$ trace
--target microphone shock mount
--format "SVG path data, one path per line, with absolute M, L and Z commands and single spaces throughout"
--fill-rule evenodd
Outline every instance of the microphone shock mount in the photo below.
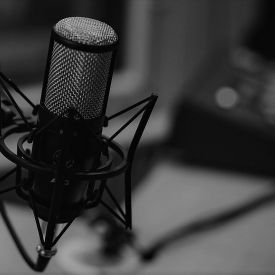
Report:
M 55 153 L 53 164 L 49 164 L 33 159 L 31 147 L 34 138 L 46 132 L 53 124 L 62 120 L 62 116 L 54 117 L 46 124 L 40 125 L 36 122 L 38 113 L 47 112 L 44 105 L 36 105 L 4 74 L 0 71 L 0 104 L 4 94 L 13 106 L 17 113 L 12 126 L 4 127 L 2 119 L 0 121 L 0 152 L 16 166 L 0 177 L 0 183 L 13 174 L 16 174 L 15 185 L 1 190 L 0 194 L 16 191 L 17 195 L 29 204 L 33 214 L 37 228 L 40 243 L 37 247 L 38 256 L 36 262 L 32 260 L 26 251 L 9 218 L 3 200 L 0 200 L 0 213 L 21 255 L 27 264 L 35 271 L 44 271 L 51 258 L 57 253 L 55 246 L 76 218 L 85 211 L 101 205 L 107 209 L 113 217 L 123 224 L 126 229 L 132 229 L 131 194 L 131 173 L 135 152 L 158 97 L 154 94 L 108 117 L 104 116 L 104 128 L 108 125 L 110 121 L 131 110 L 139 108 L 137 112 L 110 137 L 102 135 L 99 137 L 94 133 L 92 128 L 86 123 L 85 129 L 98 145 L 101 153 L 98 166 L 93 169 L 71 169 L 73 161 L 63 161 L 64 150 Z M 65 190 L 75 189 L 73 185 L 81 181 L 87 183 L 87 192 L 80 202 L 67 208 L 61 205 Z M 36 196 L 34 186 L 34 175 L 51 179 L 49 183 L 52 189 L 50 203 L 45 203 Z M 127 151 L 113 140 L 139 116 L 141 117 Z M 108 180 L 119 175 L 123 176 L 124 194 L 124 207 L 117 201 L 108 184 Z M 24 99 L 32 108 L 32 115 L 27 117 L 16 102 L 11 92 L 10 88 Z M 6 139 L 15 134 L 19 134 L 16 153 L 12 151 L 7 144 Z M 75 109 L 70 109 L 63 116 L 79 120 L 84 123 L 84 118 Z M 103 193 L 108 195 L 115 207 L 112 207 L 103 200 Z M 64 224 L 63 229 L 57 234 L 57 224 Z M 42 231 L 41 220 L 46 222 L 46 228 Z M 60 129 L 59 134 L 62 135 L 66 129 Z

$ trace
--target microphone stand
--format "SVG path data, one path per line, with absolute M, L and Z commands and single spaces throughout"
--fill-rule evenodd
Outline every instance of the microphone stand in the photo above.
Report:
M 10 92 L 5 83 L 12 87 L 33 109 L 32 115 L 36 115 L 39 111 L 44 111 L 44 106 L 33 104 L 19 89 L 10 79 L 0 72 L 0 84 L 5 93 L 19 115 L 19 119 L 16 120 L 16 124 L 3 130 L 2 120 L 0 120 L 0 152 L 8 159 L 17 165 L 0 178 L 0 182 L 16 172 L 16 185 L 0 191 L 0 194 L 6 193 L 15 190 L 19 197 L 28 202 L 32 208 L 41 244 L 37 246 L 38 256 L 36 262 L 32 260 L 26 251 L 15 230 L 7 214 L 3 201 L 0 200 L 0 212 L 3 219 L 19 252 L 29 267 L 35 271 L 41 272 L 45 270 L 50 260 L 56 253 L 55 245 L 77 217 L 85 210 L 93 208 L 100 204 L 103 206 L 128 229 L 132 229 L 131 196 L 131 176 L 132 164 L 137 147 L 155 104 L 157 100 L 157 96 L 153 94 L 131 106 L 109 117 L 105 117 L 105 128 L 109 121 L 143 104 L 145 104 L 136 113 L 110 137 L 103 136 L 99 137 L 94 134 L 93 130 L 87 127 L 87 131 L 92 137 L 98 141 L 102 153 L 105 157 L 105 161 L 96 169 L 75 171 L 71 172 L 66 170 L 62 159 L 63 152 L 57 165 L 53 166 L 38 162 L 31 157 L 30 150 L 24 148 L 24 143 L 33 141 L 34 136 L 38 135 L 47 130 L 53 123 L 62 118 L 58 117 L 53 118 L 45 125 L 40 127 L 31 119 L 27 119 Z M 82 202 L 61 213 L 61 204 L 62 192 L 66 181 L 64 181 L 65 176 L 67 181 L 74 180 L 85 180 L 90 183 L 98 180 L 100 184 L 96 190 L 94 184 L 89 184 L 87 196 Z M 33 173 L 49 176 L 53 178 L 53 191 L 49 207 L 42 204 L 37 201 L 33 190 Z M 123 210 L 107 185 L 107 179 L 117 176 L 124 173 L 125 212 Z M 127 152 L 117 143 L 113 140 L 140 115 L 142 115 Z M 17 154 L 13 153 L 5 143 L 5 139 L 9 136 L 15 133 L 23 133 L 28 131 L 28 133 L 20 137 L 17 144 Z M 38 212 L 46 208 L 47 215 L 46 219 L 48 223 L 44 237 L 39 219 Z M 102 199 L 102 195 L 105 190 L 116 207 L 111 207 Z M 56 236 L 55 235 L 57 224 L 67 222 L 61 232 Z M 84 120 L 80 114 L 75 110 L 68 110 L 68 116 L 77 115 L 79 119 Z M 118 161 L 113 166 L 112 157 L 109 150 L 118 156 Z M 22 178 L 22 168 L 28 171 L 28 179 Z M 65 217 L 65 222 L 60 220 L 58 216 L 59 214 Z M 1 97 L 2 93 L 0 93 L 0 109 L 1 107 Z

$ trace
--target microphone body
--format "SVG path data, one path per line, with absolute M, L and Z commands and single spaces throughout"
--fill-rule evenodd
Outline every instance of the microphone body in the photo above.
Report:
M 100 143 L 102 130 L 112 76 L 115 53 L 118 38 L 114 30 L 106 24 L 96 20 L 81 17 L 72 17 L 61 20 L 54 26 L 51 37 L 47 62 L 38 117 L 38 126 L 48 128 L 33 138 L 32 158 L 42 164 L 55 167 L 57 172 L 63 175 L 61 179 L 55 175 L 53 177 L 32 173 L 33 183 L 33 192 L 36 200 L 39 204 L 37 216 L 48 222 L 49 208 L 53 195 L 55 183 L 62 185 L 62 195 L 59 201 L 59 211 L 55 219 L 57 223 L 67 222 L 75 215 L 75 211 L 87 197 L 88 187 L 94 182 L 85 180 L 78 181 L 66 179 L 66 173 L 83 170 L 91 171 L 100 165 L 101 154 L 102 150 Z

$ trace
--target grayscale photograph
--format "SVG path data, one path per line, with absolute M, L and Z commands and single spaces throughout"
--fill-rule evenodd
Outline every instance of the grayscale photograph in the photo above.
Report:
M 41 273 L 48 275 L 247 275 L 264 275 L 275 274 L 275 190 L 274 186 L 275 166 L 275 0 L 46 0 L 0 0 L 0 271 L 0 275 L 26 275 Z

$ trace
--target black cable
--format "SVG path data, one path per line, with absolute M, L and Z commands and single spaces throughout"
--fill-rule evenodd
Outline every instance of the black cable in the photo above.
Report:
M 17 248 L 24 259 L 29 266 L 33 269 L 35 269 L 35 264 L 29 256 L 26 251 L 19 239 L 8 216 L 6 212 L 6 210 L 2 201 L 0 201 L 0 211 L 3 219 L 14 241 Z
M 14 173 L 16 171 L 17 167 L 12 168 L 10 171 L 9 171 L 0 177 L 0 182 L 4 181 L 4 180 Z
M 50 259 L 50 258 L 41 257 L 39 254 L 36 264 L 30 257 L 26 251 L 19 238 L 8 216 L 4 205 L 2 201 L 0 199 L 0 210 L 3 220 L 6 225 L 11 236 L 18 250 L 25 261 L 29 266 L 29 267 L 35 271 L 39 271 L 40 272 L 44 271 Z
M 25 123 L 27 127 L 31 130 L 32 130 L 32 127 L 25 117 L 23 112 L 14 99 L 9 90 L 0 77 L 0 84 L 2 87 L 5 93 L 15 108 L 22 119 Z
M 198 234 L 217 228 L 244 216 L 245 215 L 250 213 L 267 204 L 275 202 L 275 192 L 272 191 L 267 194 L 262 195 L 259 197 L 251 199 L 244 203 L 238 206 L 214 215 L 203 218 L 182 226 L 172 232 L 169 233 L 162 237 L 146 249 L 138 249 L 140 256 L 143 261 L 150 261 L 154 259 L 157 255 L 159 253 L 168 246 L 175 242 L 192 236 Z
M 14 90 L 16 92 L 34 109 L 37 107 L 27 96 L 23 93 L 13 81 L 2 72 L 0 70 L 0 77 L 2 77 L 2 79 L 8 83 Z

